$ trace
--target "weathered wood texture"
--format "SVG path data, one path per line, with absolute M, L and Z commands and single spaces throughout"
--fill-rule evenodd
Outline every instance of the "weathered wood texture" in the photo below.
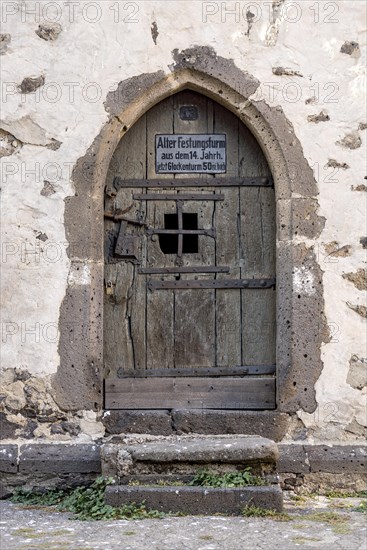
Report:
M 226 373 L 219 391 L 209 398 L 201 395 L 197 398 L 208 406 L 217 399 L 217 409 L 223 399 L 229 409 L 236 400 L 239 408 L 251 408 L 251 399 L 263 404 L 253 408 L 272 408 L 275 404 L 261 388 L 266 384 L 266 392 L 275 391 L 272 379 L 259 380 L 259 386 L 248 380 L 250 386 L 242 385 L 244 398 L 239 398 L 231 384 L 228 373 L 238 365 L 272 367 L 275 363 L 275 291 L 271 288 L 243 288 L 242 279 L 275 279 L 275 202 L 271 174 L 265 158 L 256 140 L 236 116 L 206 97 L 194 92 L 186 90 L 164 100 L 149 111 L 123 138 L 113 157 L 106 184 L 106 254 L 105 277 L 106 288 L 104 316 L 105 337 L 104 346 L 108 397 L 111 380 L 119 376 L 141 376 L 146 371 L 151 383 L 155 373 L 171 371 L 179 377 L 183 370 L 192 368 L 208 377 L 213 368 Z M 219 133 L 227 135 L 227 172 L 223 174 L 156 174 L 155 169 L 155 136 L 159 134 L 196 134 Z M 129 258 L 117 257 L 114 250 L 122 216 L 126 221 L 126 234 L 139 238 L 138 263 L 132 263 Z M 177 216 L 177 230 L 204 231 L 208 234 L 166 234 L 167 215 Z M 197 105 L 199 115 L 196 121 L 180 120 L 180 106 Z M 175 396 L 166 395 L 157 408 L 166 407 L 177 398 L 178 381 L 173 387 L 172 378 L 164 391 Z M 161 239 L 168 237 L 178 244 L 177 253 L 163 253 Z M 139 386 L 142 392 L 137 408 L 150 408 L 149 391 Z M 201 288 L 174 288 L 198 280 L 205 282 Z M 184 391 L 183 404 L 190 406 L 189 386 L 182 386 Z M 186 227 L 185 213 L 197 220 L 197 226 Z M 127 395 L 119 390 L 120 408 L 126 408 Z M 195 382 L 190 386 L 193 393 L 201 391 L 196 385 L 200 377 L 195 373 Z M 181 201 L 171 200 L 166 194 L 181 195 Z M 262 397 L 248 395 L 250 387 Z M 189 200 L 192 194 L 202 196 L 201 200 Z M 158 399 L 161 386 L 157 386 L 154 399 Z M 226 281 L 231 282 L 233 288 L 226 288 Z M 124 213 L 114 217 L 116 211 Z M 191 250 L 185 251 L 188 242 Z M 233 399 L 228 396 L 234 390 Z
M 154 293 L 148 292 L 146 301 L 147 321 L 147 338 L 146 342 L 147 360 L 145 368 L 172 368 L 172 359 L 175 347 L 174 336 L 174 294 L 173 290 L 168 290 L 160 297 Z M 173 118 L 173 97 L 169 97 L 147 113 L 147 179 L 156 177 L 155 168 L 155 135 L 159 132 L 169 134 L 174 133 Z M 163 228 L 165 224 L 165 214 L 175 214 L 177 205 L 173 202 L 149 201 L 147 205 L 147 226 Z M 146 267 L 173 267 L 175 258 L 173 255 L 167 255 L 162 252 L 158 235 L 152 235 L 147 241 L 147 260 Z M 153 191 L 157 193 L 166 193 L 165 189 Z M 168 179 L 170 175 L 162 175 L 162 179 Z M 168 280 L 174 276 L 167 275 Z
M 234 378 L 228 377 L 222 378 L 198 377 L 199 378 L 142 378 L 106 379 L 105 405 L 107 409 L 170 409 L 175 408 L 192 409 L 270 409 L 275 408 L 275 378 L 257 377 Z
M 248 177 L 228 177 L 224 174 L 217 174 L 224 176 L 220 180 L 214 179 L 208 179 L 208 175 L 202 174 L 200 175 L 196 175 L 190 179 L 183 177 L 178 180 L 176 179 L 149 179 L 139 179 L 135 180 L 129 179 L 123 179 L 117 176 L 111 180 L 116 190 L 122 188 L 130 188 L 143 187 L 154 188 L 158 187 L 169 188 L 194 187 L 219 187 L 252 186 L 259 187 L 257 186 L 273 187 L 273 181 L 271 176 L 267 177 L 258 176 Z M 216 106 L 217 110 L 221 106 Z
M 274 190 L 270 188 L 250 188 L 241 187 L 239 191 L 240 197 L 240 236 L 242 264 L 241 269 L 241 277 L 265 278 L 274 276 L 275 272 L 275 203 Z M 270 364 L 275 362 L 275 291 L 271 289 L 241 291 L 242 325 L 242 364 L 255 365 L 261 363 Z M 239 176 L 270 176 L 269 168 L 257 142 L 245 126 L 239 124 Z
M 185 368 L 167 369 L 157 369 L 135 370 L 134 373 L 134 377 L 144 378 L 145 377 L 186 377 L 209 376 L 213 377 L 218 376 L 232 376 L 255 375 L 275 375 L 275 365 L 258 365 L 256 366 L 217 367 L 204 368 L 202 367 L 194 368 L 183 367 Z M 131 373 L 120 372 L 118 378 L 131 378 Z
M 105 262 L 105 273 L 104 277 L 106 288 L 109 283 L 112 294 L 105 293 L 104 310 L 104 359 L 106 374 L 115 374 L 120 369 L 132 371 L 136 368 L 145 367 L 145 324 L 145 313 L 146 291 L 144 278 L 136 278 L 136 266 L 128 262 L 114 260 Z M 146 138 L 146 118 L 144 115 L 135 125 L 127 141 L 122 140 L 115 153 L 111 168 L 117 173 L 123 174 L 127 173 L 139 179 L 146 177 L 146 150 L 144 145 Z M 144 220 L 145 216 L 145 203 L 133 200 L 133 190 L 124 189 L 117 192 L 116 198 L 106 198 L 106 210 L 110 211 L 129 209 L 128 216 L 134 219 Z M 111 260 L 111 255 L 116 244 L 120 224 L 108 219 L 105 222 L 106 240 L 109 244 L 109 251 L 108 260 Z M 144 238 L 140 238 L 140 257 L 144 261 L 146 243 Z M 127 233 L 132 234 L 137 232 L 136 226 L 127 227 Z
M 174 364 L 176 368 L 188 366 L 209 367 L 215 365 L 215 291 L 210 289 L 199 289 L 196 293 L 191 290 L 185 290 L 175 293 L 175 343 Z M 212 102 L 205 97 L 189 91 L 185 91 L 174 96 L 174 133 L 181 133 L 204 134 L 213 132 L 213 117 Z M 215 239 L 201 235 L 198 239 L 198 254 L 188 254 L 185 260 L 185 264 L 192 265 L 215 265 Z M 199 228 L 212 229 L 216 204 L 210 201 L 189 202 L 184 205 L 185 212 L 197 214 Z M 199 115 L 197 121 L 189 121 L 181 120 L 179 116 L 180 106 L 197 104 Z M 194 188 L 185 188 L 185 194 L 199 191 Z M 181 280 L 192 279 L 192 275 L 181 275 Z M 177 174 L 174 179 L 188 178 L 183 174 Z M 205 195 L 214 190 L 210 187 L 202 191 Z M 189 179 L 194 179 L 196 175 L 192 175 Z M 209 174 L 208 179 L 213 179 Z
M 241 290 L 218 290 L 216 292 L 216 346 L 217 366 L 228 366 L 242 363 L 241 340 L 242 323 L 241 318 Z M 217 231 L 216 246 L 216 263 L 230 265 L 230 273 L 226 275 L 218 275 L 217 279 L 240 279 L 240 257 L 239 222 L 239 188 L 236 186 L 225 189 L 225 202 L 216 205 L 216 218 L 215 223 Z M 225 180 L 226 176 L 234 177 L 238 175 L 239 156 L 238 143 L 238 131 L 239 121 L 237 117 L 216 103 L 214 109 L 215 132 L 225 132 L 227 136 L 227 173 L 215 176 L 218 181 Z

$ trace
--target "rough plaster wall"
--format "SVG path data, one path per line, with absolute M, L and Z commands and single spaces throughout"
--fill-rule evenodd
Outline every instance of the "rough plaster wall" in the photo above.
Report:
M 366 115 L 363 111 L 366 51 L 364 2 L 355 1 L 317 2 L 307 2 L 222 2 L 169 1 L 151 2 L 108 2 L 98 3 L 79 1 L 72 6 L 60 1 L 58 13 L 52 7 L 45 12 L 40 1 L 4 2 L 2 6 L 2 32 L 11 37 L 2 38 L 0 57 L 3 79 L 1 111 L 7 151 L 13 154 L 1 157 L 2 171 L 2 368 L 26 369 L 33 377 L 47 378 L 56 371 L 59 362 L 57 328 L 60 307 L 68 281 L 82 286 L 87 280 L 70 272 L 63 221 L 64 199 L 74 193 L 70 175 L 77 160 L 83 156 L 108 118 L 103 104 L 108 92 L 115 89 L 118 82 L 135 75 L 163 70 L 167 74 L 173 62 L 171 51 L 197 45 L 211 45 L 220 56 L 233 59 L 239 68 L 249 72 L 262 83 L 252 99 L 281 106 L 294 128 L 319 185 L 319 215 L 326 217 L 326 226 L 315 248 L 324 277 L 325 311 L 333 336 L 331 342 L 323 346 L 324 370 L 316 385 L 318 408 L 314 415 L 300 413 L 307 437 L 322 439 L 357 438 L 365 424 L 365 388 L 353 388 L 347 381 L 352 356 L 365 357 L 366 320 L 362 317 L 365 295 L 341 275 L 365 267 L 366 258 L 362 240 L 367 234 L 364 212 L 366 201 L 363 157 Z M 62 30 L 46 40 L 38 28 L 48 20 L 56 19 Z M 239 9 L 234 16 L 224 10 Z M 23 91 L 36 90 L 21 94 L 17 86 L 22 85 Z M 302 239 L 308 247 L 315 244 Z

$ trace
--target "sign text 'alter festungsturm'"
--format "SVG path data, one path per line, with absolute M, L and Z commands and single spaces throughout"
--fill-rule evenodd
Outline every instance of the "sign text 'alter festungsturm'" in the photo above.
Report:
M 155 149 L 156 147 L 156 174 L 171 173 L 222 173 L 226 172 L 226 134 L 161 134 L 156 136 Z

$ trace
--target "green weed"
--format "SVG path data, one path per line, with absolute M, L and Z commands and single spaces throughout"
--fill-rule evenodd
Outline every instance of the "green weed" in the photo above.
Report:
M 359 512 L 367 514 L 367 500 L 364 500 L 356 507 L 352 510 Z
M 102 520 L 125 519 L 133 520 L 151 518 L 163 518 L 164 514 L 156 510 L 150 510 L 146 508 L 144 503 L 140 504 L 133 503 L 116 508 L 105 504 L 104 499 L 105 487 L 115 481 L 111 478 L 98 477 L 90 487 L 81 487 L 68 491 L 51 491 L 41 494 L 36 494 L 22 490 L 18 491 L 11 499 L 14 502 L 29 505 L 56 506 L 59 511 L 73 512 L 74 516 L 73 519 L 84 520 Z
M 205 469 L 199 470 L 189 485 L 194 486 L 200 486 L 222 488 L 231 488 L 249 486 L 257 486 L 266 484 L 265 480 L 258 476 L 253 475 L 249 467 L 242 471 L 229 472 L 222 474 L 217 474 Z
M 46 492 L 40 493 L 35 493 L 22 489 L 20 489 L 12 496 L 11 501 L 15 503 L 20 503 L 29 506 L 38 506 L 42 507 L 47 506 L 54 506 L 58 505 L 62 502 L 65 497 L 66 493 L 65 491 L 55 490 L 51 490 Z

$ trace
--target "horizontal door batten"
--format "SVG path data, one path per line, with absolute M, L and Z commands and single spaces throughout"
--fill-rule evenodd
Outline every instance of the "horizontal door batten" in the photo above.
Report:
M 273 187 L 273 181 L 271 177 L 256 176 L 252 177 L 222 177 L 214 179 L 187 178 L 177 179 L 137 179 L 125 180 L 118 176 L 114 178 L 113 184 L 117 191 L 119 188 L 153 188 L 157 187 L 161 188 L 190 187 L 226 187 L 245 186 L 255 187 L 259 186 L 264 187 Z
M 182 267 L 178 266 L 176 267 L 154 268 L 139 268 L 138 271 L 139 274 L 162 274 L 183 273 L 187 274 L 194 273 L 228 273 L 231 269 L 227 266 L 220 266 L 216 267 L 210 266 L 202 266 Z
M 176 281 L 168 280 L 161 281 L 155 280 L 148 280 L 148 287 L 150 291 L 169 289 L 242 289 L 262 289 L 274 287 L 276 283 L 275 277 L 271 279 L 219 279 L 210 280 L 212 279 L 192 280 L 180 280 Z
M 141 200 L 164 201 L 224 201 L 224 195 L 212 194 L 189 193 L 191 194 L 178 193 L 162 194 L 155 193 L 153 194 L 141 194 L 133 195 L 133 200 Z
M 202 377 L 207 376 L 211 377 L 220 376 L 244 376 L 267 375 L 274 375 L 276 370 L 276 365 L 262 365 L 254 366 L 250 366 L 220 367 L 175 368 L 159 369 L 135 370 L 133 374 L 130 372 L 124 372 L 122 368 L 118 372 L 118 378 L 130 378 L 134 377 L 139 378 L 162 377 Z

